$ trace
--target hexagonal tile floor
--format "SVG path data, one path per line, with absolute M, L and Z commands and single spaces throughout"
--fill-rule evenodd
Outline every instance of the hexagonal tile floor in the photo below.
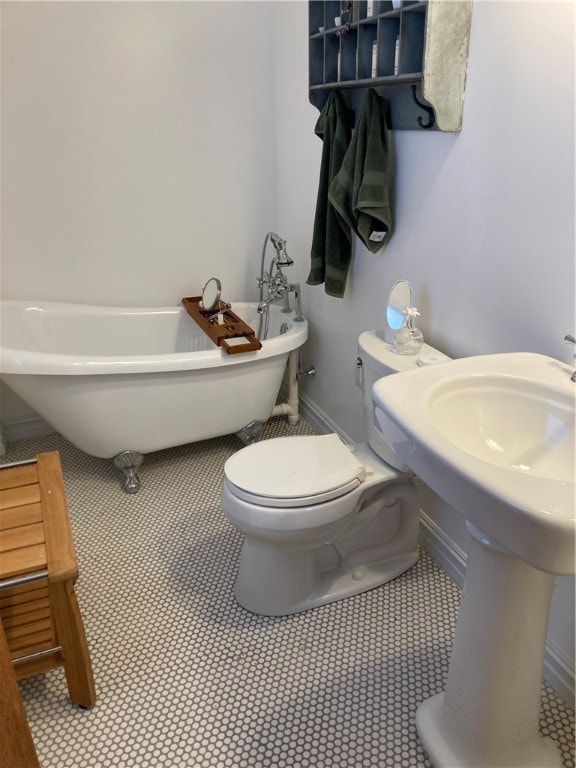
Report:
M 63 672 L 59 669 L 21 682 L 21 689 L 42 768 L 267 768 L 406 768 L 430 766 L 415 731 L 415 710 L 422 700 L 443 689 L 459 601 L 460 591 L 425 552 L 414 567 L 392 582 L 375 590 L 295 616 L 277 618 L 257 617 L 238 606 L 232 594 L 242 537 L 221 514 L 219 497 L 225 459 L 242 446 L 234 435 L 148 455 L 141 470 L 142 490 L 134 497 L 120 489 L 120 475 L 109 462 L 84 455 L 58 435 L 12 442 L 4 461 L 17 461 L 47 450 L 60 450 L 80 568 L 77 590 L 91 649 L 99 702 L 92 711 L 83 711 L 68 703 Z M 543 690 L 542 728 L 562 749 L 565 767 L 573 766 L 574 714 L 545 684 Z M 269 421 L 263 437 L 313 432 L 304 421 L 292 428 L 279 418 Z

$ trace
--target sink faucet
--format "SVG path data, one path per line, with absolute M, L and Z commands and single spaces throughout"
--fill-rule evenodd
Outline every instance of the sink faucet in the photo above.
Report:
M 576 339 L 573 335 L 569 334 L 568 334 L 564 337 L 564 341 L 565 341 L 572 344 L 576 344 Z M 576 370 L 572 373 L 571 378 L 571 382 L 576 382 Z M 573 356 L 576 358 L 576 355 Z

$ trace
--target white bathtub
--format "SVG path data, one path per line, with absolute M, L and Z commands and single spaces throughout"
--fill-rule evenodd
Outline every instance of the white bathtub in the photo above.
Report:
M 61 434 L 86 453 L 107 459 L 128 450 L 141 454 L 239 431 L 251 421 L 266 421 L 274 412 L 290 412 L 275 404 L 290 352 L 298 349 L 307 339 L 307 320 L 294 321 L 294 313 L 283 313 L 280 307 L 270 306 L 270 334 L 259 351 L 229 355 L 213 344 L 182 307 L 115 308 L 47 302 L 3 301 L 0 305 L 0 378 Z M 255 303 L 234 303 L 233 310 L 253 328 L 259 328 Z

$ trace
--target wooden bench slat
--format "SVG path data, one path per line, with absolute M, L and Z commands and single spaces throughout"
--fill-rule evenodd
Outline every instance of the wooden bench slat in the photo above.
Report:
M 10 639 L 6 633 L 9 645 L 11 658 L 23 656 L 56 647 L 56 640 L 51 630 L 45 630 L 37 633 Z
M 23 644 L 30 645 L 32 641 L 31 638 L 35 638 L 41 635 L 44 636 L 47 632 L 53 638 L 53 631 L 52 622 L 48 619 L 43 619 L 24 625 L 18 625 L 8 628 L 3 624 L 6 637 L 11 649 L 17 647 L 22 647 Z
M 46 548 L 44 544 L 39 544 L 22 549 L 13 550 L 2 555 L 0 559 L 0 578 L 5 579 L 12 578 L 29 573 L 45 570 L 47 565 Z
M 48 597 L 47 578 L 0 591 L 0 610 L 3 610 L 5 607 L 23 604 L 27 602 L 31 602 Z
M 44 598 L 15 604 L 14 605 L 0 606 L 0 615 L 3 621 L 7 619 L 36 611 L 50 606 L 47 594 Z
M 38 477 L 36 463 L 3 469 L 0 473 L 0 490 L 2 490 L 20 486 L 33 484 L 38 482 Z
M 23 525 L 28 525 L 34 523 L 43 522 L 42 510 L 40 502 L 8 508 L 0 511 L 0 531 L 5 530 Z
M 51 620 L 51 610 L 49 604 L 43 604 L 30 611 L 7 614 L 7 612 L 2 612 L 1 621 L 6 631 L 17 626 L 22 626 L 46 619 Z
M 3 531 L 0 534 L 0 553 L 4 554 L 14 550 L 24 549 L 39 544 L 43 544 L 45 539 L 44 526 L 41 522 L 29 525 L 25 525 Z
M 8 489 L 0 491 L 0 511 L 11 508 L 39 502 L 41 500 L 40 495 L 40 489 L 39 484 L 32 484 Z

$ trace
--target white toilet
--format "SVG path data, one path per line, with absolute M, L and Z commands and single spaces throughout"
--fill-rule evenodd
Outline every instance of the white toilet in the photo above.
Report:
M 386 375 L 415 367 L 419 361 L 434 363 L 447 358 L 427 345 L 423 346 L 419 356 L 399 356 L 378 332 L 364 332 L 359 339 L 359 369 L 364 400 L 364 421 L 368 443 L 345 445 L 336 434 L 286 437 L 265 440 L 242 449 L 226 462 L 222 496 L 224 514 L 244 535 L 235 593 L 239 604 L 254 613 L 273 616 L 292 614 L 365 591 L 395 578 L 416 563 L 419 505 L 416 488 L 410 472 L 375 429 L 371 393 L 373 382 Z

